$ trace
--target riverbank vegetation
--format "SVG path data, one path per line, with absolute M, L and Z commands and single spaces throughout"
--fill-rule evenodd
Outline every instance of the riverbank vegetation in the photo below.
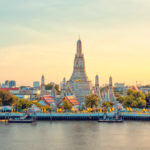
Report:
M 96 94 L 91 94 L 93 95 L 87 95 L 85 98 L 85 106 L 89 108 L 99 107 L 98 106 L 98 102 L 99 104 L 100 100 Z
M 17 97 L 9 93 L 8 91 L 0 90 L 0 106 L 6 106 L 15 104 L 18 99 Z
M 61 109 L 56 107 L 53 111 L 55 111 L 59 113 L 64 112 L 110 112 L 114 110 L 113 105 L 114 107 L 114 103 L 110 102 L 100 102 L 100 100 L 97 95 L 93 94 L 85 97 L 85 101 L 78 109 L 72 106 L 68 101 L 69 100 L 63 100 L 62 106 Z M 52 110 L 52 107 L 48 105 L 47 104 L 43 106 L 42 104 L 38 103 L 38 101 L 37 100 L 31 101 L 25 99 L 21 99 L 9 93 L 8 91 L 0 90 L 0 106 L 13 106 L 13 107 L 15 111 L 21 111 L 26 110 L 32 106 L 33 104 L 40 108 L 42 111 L 43 112 L 51 112 Z M 124 107 L 125 109 L 130 111 L 133 108 L 137 108 L 141 109 L 146 108 L 146 104 L 149 103 L 150 103 L 150 93 L 144 94 L 140 91 L 137 91 L 132 89 L 128 89 L 127 93 L 125 96 L 121 96 L 117 98 L 117 102 L 118 100 Z
M 128 89 L 126 96 L 121 96 L 117 98 L 117 102 L 118 100 L 126 109 L 126 107 L 137 108 L 145 108 L 146 106 L 146 96 L 140 91 L 136 91 L 132 89 Z
M 22 111 L 31 107 L 33 104 L 40 108 L 41 110 L 50 112 L 52 109 L 49 105 L 46 105 L 44 106 L 38 103 L 38 101 L 30 101 L 25 99 L 21 99 L 17 97 L 12 94 L 10 94 L 10 92 L 4 90 L 0 90 L 0 106 L 13 106 L 14 108 L 14 110 L 18 111 Z

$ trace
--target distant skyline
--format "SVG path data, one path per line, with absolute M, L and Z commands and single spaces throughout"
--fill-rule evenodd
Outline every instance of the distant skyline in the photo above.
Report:
M 18 85 L 32 85 L 32 81 L 40 81 L 42 74 L 46 75 L 45 76 L 46 83 L 53 82 L 59 83 L 65 76 L 68 81 L 73 70 L 73 66 L 74 56 L 76 52 L 76 43 L 78 39 L 78 35 L 80 35 L 83 46 L 83 52 L 85 56 L 86 71 L 89 78 L 94 84 L 95 75 L 98 74 L 100 79 L 100 85 L 108 82 L 109 76 L 113 76 L 113 82 L 124 82 L 127 84 L 135 84 L 137 80 L 142 84 L 150 84 L 150 10 L 150 0 L 89 0 L 55 0 L 29 0 L 0 0 L 0 67 L 1 71 L 0 78 L 0 82 L 4 82 L 6 80 L 16 80 Z

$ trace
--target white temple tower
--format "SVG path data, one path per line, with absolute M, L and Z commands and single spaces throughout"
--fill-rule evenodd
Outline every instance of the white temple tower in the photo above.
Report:
M 61 85 L 61 96 L 63 99 L 66 95 L 66 78 L 64 77 L 62 82 Z
M 45 85 L 45 79 L 44 75 L 42 75 L 41 80 L 41 96 L 44 96 L 46 94 Z
M 110 101 L 115 101 L 115 98 L 113 88 L 112 77 L 110 75 L 109 82 L 109 95 Z
M 101 98 L 101 102 L 108 102 L 106 101 L 112 102 L 116 102 L 116 100 L 114 95 L 113 86 L 112 77 L 110 76 L 109 80 L 109 84 L 105 86 L 101 89 L 101 93 L 102 97 Z
M 55 88 L 55 84 L 54 82 L 51 92 L 51 96 L 55 99 L 56 98 L 57 92 Z
M 97 74 L 95 78 L 95 82 L 94 93 L 100 98 L 101 98 L 100 91 L 99 80 L 99 76 Z
M 79 37 L 79 40 L 77 42 L 77 50 L 74 61 L 74 66 L 72 75 L 70 79 L 67 83 L 77 98 L 80 102 L 84 102 L 84 100 L 86 95 L 92 94 L 92 88 L 91 81 L 89 81 L 87 76 L 86 74 L 85 67 L 85 63 L 84 56 L 82 52 L 82 43 Z

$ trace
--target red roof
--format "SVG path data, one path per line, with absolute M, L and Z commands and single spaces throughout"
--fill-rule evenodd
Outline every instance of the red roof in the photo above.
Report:
M 47 104 L 49 105 L 53 103 L 56 103 L 53 97 L 48 95 L 44 96 L 43 96 L 39 99 L 42 100 Z
M 4 90 L 8 91 L 15 90 L 19 90 L 19 88 L 0 88 L 0 90 Z
M 75 96 L 74 96 L 67 96 L 63 99 L 67 99 L 73 106 L 81 104 L 80 103 L 76 98 Z

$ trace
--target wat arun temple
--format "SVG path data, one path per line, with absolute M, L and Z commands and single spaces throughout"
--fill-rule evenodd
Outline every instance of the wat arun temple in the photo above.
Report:
M 70 79 L 67 84 L 68 84 L 78 100 L 81 102 L 84 101 L 86 95 L 88 95 L 92 94 L 92 84 L 90 80 L 88 79 L 85 68 L 85 62 L 84 55 L 82 51 L 82 43 L 79 37 L 79 40 L 77 42 L 77 51 L 75 55 L 73 71 L 72 75 Z
M 109 78 L 109 84 L 106 86 L 102 88 L 100 88 L 99 83 L 99 77 L 100 76 L 96 75 L 95 80 L 95 85 L 93 86 L 91 81 L 88 78 L 87 73 L 86 75 L 85 62 L 84 55 L 82 51 L 82 43 L 80 39 L 80 37 L 77 42 L 77 48 L 74 61 L 73 73 L 72 74 L 69 81 L 66 81 L 65 77 L 61 83 L 61 97 L 70 96 L 75 96 L 81 104 L 84 103 L 85 97 L 85 96 L 93 94 L 96 94 L 101 100 L 101 102 L 107 101 L 111 101 L 114 102 L 115 100 L 114 94 L 113 90 L 112 77 Z

